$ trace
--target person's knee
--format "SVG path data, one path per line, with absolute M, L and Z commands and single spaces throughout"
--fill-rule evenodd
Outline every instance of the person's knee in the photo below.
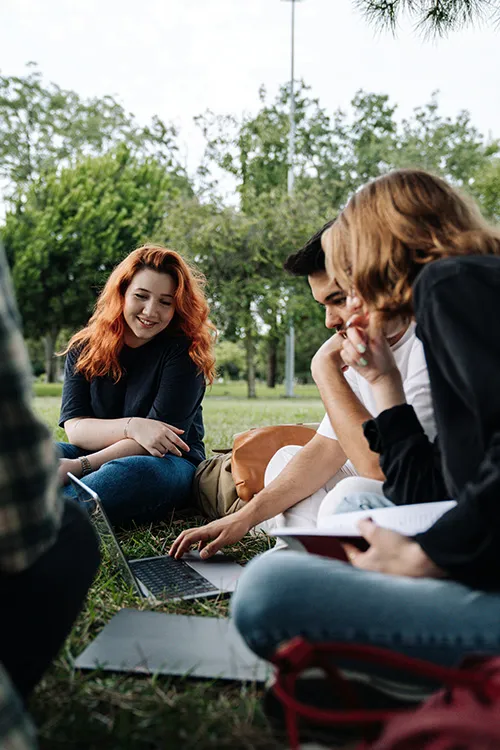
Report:
M 251 642 L 256 640 L 257 633 L 262 631 L 271 624 L 276 608 L 281 611 L 281 601 L 280 593 L 286 588 L 294 569 L 296 554 L 284 551 L 271 555 L 263 555 L 250 563 L 239 580 L 237 588 L 231 602 L 231 617 L 244 639 Z
M 338 512 L 340 507 L 344 506 L 349 495 L 357 494 L 358 490 L 358 483 L 359 477 L 348 477 L 340 481 L 333 489 L 328 492 L 321 505 L 318 514 L 318 524 L 326 517 Z
M 379 481 L 362 477 L 349 477 L 340 481 L 326 496 L 320 508 L 318 515 L 318 524 L 333 514 L 390 506 L 393 504 L 382 493 L 383 483 Z
M 372 493 L 379 489 L 382 492 L 383 483 L 375 480 L 368 479 L 364 477 L 356 476 L 352 476 L 341 480 L 333 491 L 338 493 L 338 496 L 344 498 L 350 495 L 369 492 Z

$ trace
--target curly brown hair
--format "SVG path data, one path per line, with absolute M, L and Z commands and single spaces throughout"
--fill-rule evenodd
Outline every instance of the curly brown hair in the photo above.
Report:
M 419 273 L 426 264 L 450 256 L 481 254 L 500 255 L 500 232 L 482 217 L 476 204 L 442 179 L 423 170 L 401 169 L 389 173 L 367 184 L 353 195 L 335 223 L 323 235 L 327 269 L 344 289 L 353 287 L 362 298 L 368 309 L 379 312 L 385 318 L 400 316 L 409 318 L 413 315 L 412 286 Z

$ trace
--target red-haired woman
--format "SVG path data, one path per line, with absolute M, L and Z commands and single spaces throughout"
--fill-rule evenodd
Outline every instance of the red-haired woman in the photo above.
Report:
M 68 471 L 81 478 L 99 495 L 112 522 L 123 525 L 164 519 L 173 510 L 189 505 L 192 480 L 196 467 L 204 458 L 202 403 L 206 382 L 212 382 L 214 373 L 213 337 L 214 329 L 208 318 L 208 306 L 202 290 L 203 280 L 175 251 L 149 244 L 134 251 L 113 270 L 101 294 L 87 326 L 73 336 L 68 345 L 60 420 L 71 443 L 58 443 L 61 453 L 60 476 L 66 484 Z

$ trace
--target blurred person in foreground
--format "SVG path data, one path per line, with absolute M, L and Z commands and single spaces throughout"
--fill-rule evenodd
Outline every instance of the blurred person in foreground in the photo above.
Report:
M 0 747 L 4 750 L 31 750 L 37 746 L 34 726 L 25 708 L 25 702 L 63 644 L 80 610 L 99 564 L 98 542 L 87 516 L 75 503 L 63 501 L 58 488 L 56 456 L 49 431 L 34 414 L 31 404 L 31 370 L 22 336 L 4 251 L 0 245 L 0 595 L 3 603 L 0 621 Z

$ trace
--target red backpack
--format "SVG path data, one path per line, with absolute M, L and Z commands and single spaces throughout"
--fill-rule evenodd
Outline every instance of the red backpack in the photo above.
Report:
M 500 657 L 467 659 L 460 668 L 447 668 L 377 647 L 336 643 L 311 644 L 297 637 L 277 650 L 273 661 L 278 669 L 273 691 L 283 705 L 291 750 L 299 750 L 298 718 L 302 717 L 310 722 L 329 727 L 359 726 L 365 737 L 355 750 L 500 750 Z M 404 671 L 442 684 L 443 688 L 417 708 L 408 710 L 380 710 L 364 709 L 358 705 L 354 683 L 347 681 L 333 664 L 335 657 Z M 341 710 L 326 710 L 307 705 L 295 699 L 295 685 L 300 673 L 312 667 L 323 669 L 334 691 L 344 700 L 345 708 Z

